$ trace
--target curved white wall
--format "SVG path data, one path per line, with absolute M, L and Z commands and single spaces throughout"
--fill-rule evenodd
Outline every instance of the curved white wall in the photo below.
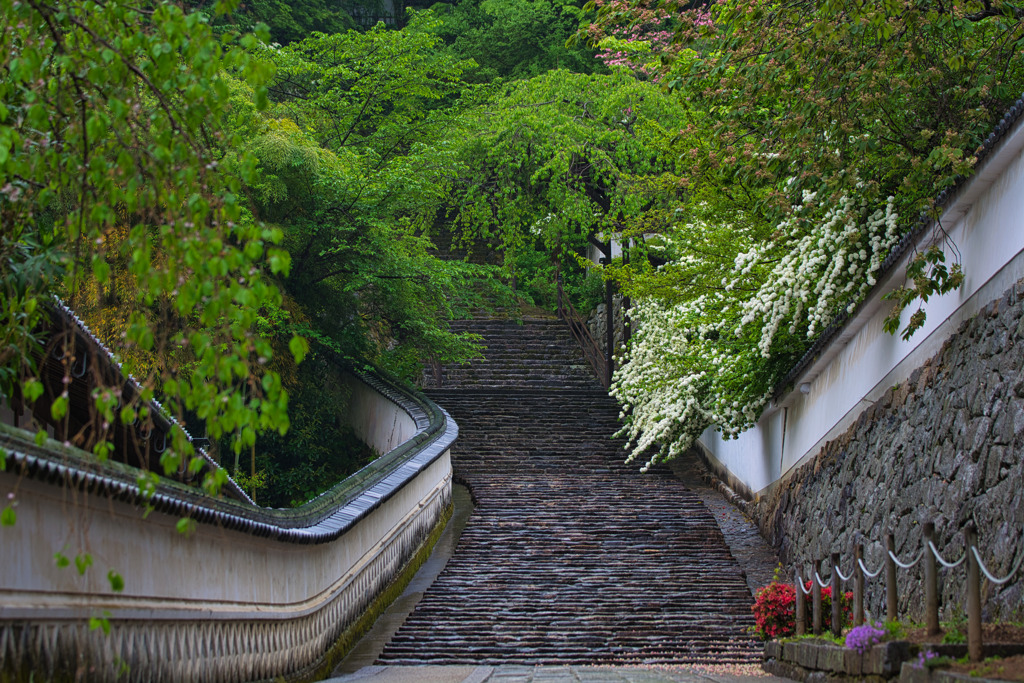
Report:
M 168 487 L 160 493 L 179 511 L 145 513 L 139 501 L 102 492 L 101 479 L 123 477 L 124 469 L 101 472 L 94 465 L 95 483 L 63 485 L 64 475 L 46 476 L 40 466 L 29 476 L 26 462 L 46 459 L 48 472 L 59 466 L 80 467 L 81 459 L 63 460 L 56 444 L 42 452 L 13 432 L 0 433 L 9 467 L 0 473 L 0 501 L 16 500 L 17 523 L 0 529 L 0 677 L 31 671 L 45 680 L 85 666 L 91 667 L 90 680 L 182 681 L 252 681 L 297 676 L 319 665 L 330 646 L 350 627 L 411 558 L 450 507 L 452 470 L 448 449 L 458 428 L 443 411 L 373 378 L 352 379 L 351 411 L 369 445 L 390 453 L 356 476 L 366 483 L 339 497 L 330 492 L 295 511 L 260 511 L 230 502 L 209 508 L 226 514 L 210 514 L 199 496 Z M 110 613 L 111 634 L 88 629 L 88 619 Z M 188 536 L 177 531 L 182 509 L 199 522 Z M 124 578 L 124 592 L 112 591 L 106 574 L 113 569 Z M 89 553 L 93 565 L 80 575 L 74 565 L 75 555 Z M 72 560 L 70 567 L 58 568 L 54 555 L 58 551 Z M 130 668 L 126 678 L 120 674 L 122 662 Z
M 420 511 L 450 498 L 451 466 L 447 453 L 335 541 L 313 545 L 297 544 L 200 523 L 189 536 L 176 531 L 179 517 L 155 512 L 144 518 L 142 507 L 85 495 L 68 495 L 66 489 L 35 480 L 22 480 L 5 473 L 0 480 L 0 497 L 16 490 L 18 522 L 0 531 L 3 548 L 2 574 L 0 578 L 0 621 L 40 616 L 40 608 L 46 608 L 46 618 L 89 618 L 102 609 L 111 609 L 113 619 L 262 618 L 296 615 L 318 606 L 355 578 L 397 532 L 414 523 Z M 73 565 L 59 569 L 53 557 L 57 550 L 70 557 L 89 552 L 95 564 L 80 576 Z M 106 577 L 110 569 L 124 576 L 125 591 L 115 595 Z
M 415 419 L 405 411 L 396 409 L 396 403 L 353 375 L 348 375 L 346 384 L 350 392 L 348 408 L 348 421 L 357 437 L 370 446 L 378 453 L 386 453 L 411 438 L 416 433 L 417 427 Z

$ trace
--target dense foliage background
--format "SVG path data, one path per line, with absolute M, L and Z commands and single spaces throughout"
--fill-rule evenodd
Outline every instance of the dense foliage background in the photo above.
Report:
M 977 144 L 1024 88 L 1022 9 L 1005 2 L 906 0 L 864 4 L 817 0 L 766 4 L 752 0 L 705 2 L 470 0 L 425 6 L 285 0 L 141 4 L 1 0 L 4 22 L 0 114 L 0 255 L 3 259 L 0 388 L 9 397 L 35 391 L 32 359 L 41 307 L 53 292 L 67 299 L 120 354 L 132 372 L 177 415 L 204 423 L 223 460 L 261 500 L 277 506 L 304 501 L 373 457 L 344 428 L 345 397 L 336 391 L 339 362 L 370 363 L 402 379 L 417 380 L 425 363 L 465 361 L 477 352 L 473 336 L 449 333 L 447 321 L 520 298 L 550 307 L 555 269 L 563 272 L 578 309 L 598 302 L 604 277 L 633 299 L 634 336 L 614 378 L 634 456 L 649 462 L 679 453 L 708 425 L 734 435 L 755 421 L 776 384 L 828 321 L 863 298 L 887 252 L 940 191 L 971 170 Z M 917 257 L 906 287 L 895 293 L 894 333 L 902 310 L 962 279 L 949 244 Z M 613 240 L 630 244 L 630 259 L 587 269 L 582 257 L 589 245 L 606 248 Z M 192 453 L 180 438 L 167 466 Z M 120 420 L 112 412 L 110 397 L 97 396 L 97 410 Z M 464 247 L 487 258 L 446 258 Z M 920 311 L 902 333 L 921 324 Z
M 612 390 L 629 410 L 625 432 L 647 462 L 681 452 L 709 425 L 733 436 L 754 422 L 786 372 L 833 317 L 856 306 L 875 282 L 875 272 L 897 239 L 916 224 L 922 212 L 932 212 L 934 196 L 973 169 L 975 150 L 1009 105 L 1024 91 L 1024 12 L 1013 3 L 910 0 L 881 3 L 852 3 L 830 0 L 767 4 L 751 0 L 725 0 L 696 7 L 689 3 L 609 3 L 598 6 L 599 20 L 587 28 L 587 37 L 597 45 L 621 46 L 624 27 L 647 27 L 648 44 L 660 52 L 660 81 L 691 111 L 670 152 L 682 159 L 684 189 L 671 211 L 632 228 L 664 263 L 654 270 L 640 257 L 614 274 L 636 301 L 637 332 Z M 894 308 L 887 328 L 899 332 L 901 311 L 917 306 L 901 333 L 908 336 L 924 322 L 920 301 L 958 286 L 962 280 L 956 248 L 938 233 L 938 247 L 914 257 L 905 287 L 893 293 Z M 656 15 L 667 11 L 676 27 L 667 44 Z

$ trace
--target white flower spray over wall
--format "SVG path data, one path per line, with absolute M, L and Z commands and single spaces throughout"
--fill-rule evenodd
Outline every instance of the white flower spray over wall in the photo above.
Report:
M 641 458 L 643 470 L 685 452 L 706 428 L 715 427 L 728 439 L 751 427 L 770 400 L 777 384 L 799 354 L 840 311 L 852 311 L 870 290 L 884 258 L 899 238 L 894 197 L 873 211 L 867 199 L 844 196 L 832 207 L 819 206 L 816 195 L 806 191 L 787 219 L 776 225 L 774 240 L 739 246 L 732 271 L 714 288 L 682 302 L 649 296 L 635 299 L 630 314 L 633 335 L 629 349 L 624 348 L 610 391 L 621 403 L 624 426 L 617 435 L 627 437 L 628 462 Z M 694 257 L 680 244 L 680 253 L 651 277 L 677 269 L 692 269 Z M 665 239 L 671 253 L 672 238 Z

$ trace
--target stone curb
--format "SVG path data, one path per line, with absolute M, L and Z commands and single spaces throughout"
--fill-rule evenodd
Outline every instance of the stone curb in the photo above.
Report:
M 977 683 L 1007 683 L 998 679 L 983 678 L 939 670 L 917 669 L 908 661 L 903 666 L 899 679 L 901 683 L 962 683 L 966 682 Z
M 919 646 L 906 641 L 896 641 L 878 644 L 862 654 L 827 641 L 819 640 L 804 640 L 791 642 L 770 641 L 765 643 L 763 668 L 767 673 L 796 680 L 817 683 L 844 683 L 856 681 L 867 681 L 874 683 L 897 680 L 901 683 L 951 683 L 965 681 L 976 683 L 998 682 L 998 680 L 970 676 L 938 670 L 918 669 L 911 660 L 918 654 Z

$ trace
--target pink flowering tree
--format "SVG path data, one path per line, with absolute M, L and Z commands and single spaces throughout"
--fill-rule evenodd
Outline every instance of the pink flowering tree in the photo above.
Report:
M 655 5 L 631 3 L 627 0 L 594 0 L 594 8 L 601 12 L 624 18 L 623 24 L 609 24 L 606 28 L 594 23 L 589 29 L 591 39 L 599 48 L 596 58 L 611 68 L 625 68 L 640 79 L 658 81 L 663 73 L 662 57 L 670 52 L 673 40 L 672 19 L 668 12 Z
M 903 0 L 861 4 L 814 0 L 770 4 L 755 0 L 720 0 L 698 8 L 691 2 L 659 3 L 593 0 L 594 22 L 582 32 L 595 48 L 609 51 L 607 61 L 652 75 L 686 107 L 685 123 L 672 138 L 672 151 L 681 166 L 679 202 L 651 208 L 664 211 L 660 221 L 626 216 L 624 230 L 644 235 L 650 258 L 606 269 L 633 300 L 634 333 L 611 389 L 623 405 L 631 456 L 648 465 L 682 452 L 709 426 L 733 437 L 757 420 L 784 374 L 837 315 L 850 311 L 867 295 L 887 254 L 924 212 L 937 213 L 933 198 L 972 171 L 981 142 L 1024 89 L 1024 8 L 1007 2 Z M 941 245 L 913 258 L 906 287 L 896 292 L 889 331 L 910 335 L 925 321 L 921 308 L 900 331 L 900 313 L 933 294 L 957 288 L 964 278 L 957 263 L 947 263 Z

